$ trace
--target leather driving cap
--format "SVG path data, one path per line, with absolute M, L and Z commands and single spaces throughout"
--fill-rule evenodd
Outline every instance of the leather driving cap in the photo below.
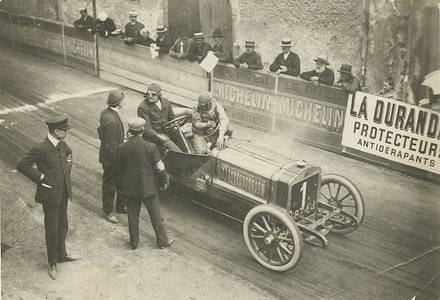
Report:
M 67 115 L 60 115 L 47 119 L 45 122 L 48 127 L 52 129 L 60 129 L 65 130 L 70 129 L 69 125 L 68 124 L 68 119 Z
M 145 121 L 143 118 L 137 117 L 135 117 L 128 120 L 128 126 L 130 130 L 137 131 L 141 131 L 144 129 Z
M 110 106 L 116 106 L 120 104 L 124 98 L 124 94 L 122 92 L 118 91 L 111 91 L 108 96 L 107 101 L 107 105 Z

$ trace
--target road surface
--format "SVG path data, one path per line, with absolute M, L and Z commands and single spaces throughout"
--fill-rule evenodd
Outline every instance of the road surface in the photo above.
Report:
M 346 236 L 329 235 L 329 245 L 327 249 L 305 245 L 301 260 L 295 269 L 285 273 L 275 273 L 260 266 L 247 251 L 242 235 L 242 224 L 195 205 L 187 194 L 174 190 L 162 196 L 162 208 L 168 230 L 179 242 L 169 250 L 156 250 L 154 235 L 145 210 L 141 212 L 141 246 L 135 251 L 129 250 L 126 216 L 118 215 L 122 222 L 116 226 L 105 221 L 101 209 L 100 189 L 102 170 L 97 160 L 99 143 L 96 132 L 100 111 L 105 108 L 105 101 L 108 91 L 119 87 L 94 77 L 48 61 L 6 48 L 0 47 L 0 169 L 0 181 L 2 221 L 2 298 L 6 299 L 20 296 L 26 299 L 321 299 L 410 299 L 440 299 L 440 185 L 380 167 L 355 160 L 236 124 L 234 134 L 275 151 L 312 162 L 322 168 L 324 173 L 339 173 L 351 179 L 361 190 L 366 206 L 365 220 L 358 230 Z M 60 265 L 57 281 L 51 281 L 47 275 L 41 207 L 33 201 L 35 186 L 14 170 L 16 161 L 35 143 L 44 138 L 47 133 L 44 120 L 55 112 L 68 114 L 71 127 L 67 140 L 74 153 L 74 166 L 72 174 L 74 198 L 69 207 L 69 226 L 68 246 L 70 251 L 83 257 L 82 261 Z M 126 99 L 122 115 L 124 121 L 135 115 L 137 105 L 142 99 L 142 94 L 125 89 Z

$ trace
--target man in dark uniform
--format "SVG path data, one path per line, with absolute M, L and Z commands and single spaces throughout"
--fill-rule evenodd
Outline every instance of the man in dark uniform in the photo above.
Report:
M 282 39 L 280 44 L 282 49 L 282 53 L 277 56 L 274 61 L 269 68 L 271 72 L 276 72 L 277 75 L 281 74 L 293 76 L 298 76 L 300 73 L 300 60 L 297 54 L 291 51 L 292 43 L 290 39 Z
M 116 26 L 114 22 L 111 18 L 109 18 L 107 13 L 106 12 L 102 12 L 98 14 L 94 29 L 92 30 L 92 34 L 97 33 L 102 37 L 107 37 L 111 36 L 111 33 L 116 30 Z
M 334 82 L 334 72 L 328 68 L 326 67 L 330 64 L 329 63 L 324 57 L 324 55 L 321 55 L 314 59 L 316 66 L 317 67 L 313 70 L 301 73 L 300 77 L 305 80 L 311 81 L 317 86 L 321 83 L 327 85 L 332 86 Z
M 359 80 L 351 73 L 352 71 L 352 66 L 348 64 L 342 64 L 339 71 L 340 73 L 340 78 L 335 84 L 335 86 L 339 87 L 345 90 L 350 93 L 354 93 L 353 94 L 361 89 Z
M 73 23 L 73 24 L 76 29 L 85 30 L 92 29 L 94 26 L 94 21 L 92 17 L 88 15 L 87 10 L 86 8 L 79 10 L 81 17 Z
M 128 45 L 137 43 L 142 37 L 140 32 L 145 26 L 141 22 L 137 21 L 137 15 L 138 15 L 136 11 L 130 11 L 129 14 L 129 18 L 130 22 L 125 25 L 125 32 L 124 43 L 128 44 Z
M 210 45 L 204 41 L 204 36 L 203 32 L 195 32 L 193 38 L 194 41 L 191 45 L 188 54 L 188 60 L 192 62 L 196 61 L 200 64 L 204 58 L 205 58 L 209 51 L 213 50 L 212 49 Z
M 37 188 L 35 197 L 35 201 L 42 204 L 44 213 L 45 236 L 49 266 L 48 271 L 50 277 L 55 280 L 57 273 L 56 263 L 73 261 L 80 258 L 66 253 L 65 242 L 68 229 L 68 222 L 67 211 L 68 199 L 72 200 L 72 192 L 70 176 L 72 163 L 72 151 L 64 140 L 67 133 L 68 125 L 68 121 L 67 116 L 58 116 L 45 121 L 48 127 L 49 133 L 46 139 L 35 146 L 31 150 L 22 160 L 18 162 L 16 167 L 19 172 L 23 174 L 37 184 Z M 37 168 L 32 167 L 35 163 Z
M 155 83 L 151 83 L 146 92 L 143 100 L 138 107 L 137 111 L 137 115 L 145 120 L 145 129 L 143 136 L 146 140 L 156 144 L 163 155 L 167 150 L 181 152 L 180 148 L 172 141 L 164 131 L 163 125 L 167 122 L 175 118 L 174 112 L 170 103 L 167 99 L 161 95 L 161 87 Z
M 113 223 L 119 223 L 118 219 L 113 214 L 113 204 L 116 195 L 116 213 L 125 213 L 126 211 L 125 207 L 126 205 L 124 197 L 118 192 L 116 192 L 116 187 L 112 173 L 114 156 L 118 146 L 124 142 L 124 127 L 119 114 L 124 96 L 120 91 L 113 91 L 108 94 L 107 103 L 108 107 L 101 112 L 100 120 L 100 124 L 98 128 L 98 134 L 101 141 L 99 156 L 99 161 L 102 165 L 103 171 L 102 194 L 103 211 L 105 215 L 105 219 Z
M 158 26 L 156 29 L 157 37 L 155 42 L 156 46 L 156 50 L 157 50 L 159 54 L 168 54 L 169 51 L 172 45 L 172 44 L 167 33 L 167 28 L 164 26 Z
M 139 241 L 139 216 L 142 202 L 147 208 L 156 237 L 158 247 L 162 249 L 168 247 L 176 241 L 170 240 L 167 235 L 160 210 L 157 181 L 159 181 L 160 186 L 160 190 L 166 190 L 169 186 L 169 177 L 166 171 L 157 148 L 154 144 L 144 140 L 141 135 L 144 130 L 145 119 L 137 117 L 128 121 L 129 130 L 130 136 L 128 141 L 118 147 L 115 158 L 115 162 L 113 170 L 118 189 L 122 191 L 127 197 L 128 218 L 130 242 L 132 249 L 137 249 Z
M 233 62 L 232 61 L 232 52 L 230 48 L 224 43 L 224 37 L 222 32 L 220 29 L 216 29 L 213 33 L 212 37 L 214 40 L 213 50 L 220 62 L 229 63 Z
M 246 51 L 239 56 L 238 58 L 234 59 L 233 63 L 235 67 L 247 67 L 248 69 L 255 70 L 259 70 L 263 69 L 263 66 L 260 55 L 254 51 L 255 49 L 255 42 L 253 41 L 246 41 L 245 43 L 245 47 Z

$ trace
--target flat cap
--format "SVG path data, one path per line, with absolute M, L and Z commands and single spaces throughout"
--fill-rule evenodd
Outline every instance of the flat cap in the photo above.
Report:
M 65 130 L 70 129 L 69 125 L 68 124 L 68 119 L 67 115 L 59 115 L 50 118 L 45 121 L 46 125 L 51 129 L 60 129 Z
M 123 93 L 119 91 L 111 91 L 108 96 L 107 101 L 107 105 L 110 106 L 117 106 L 121 103 L 124 98 L 125 97 Z
M 128 126 L 130 130 L 137 131 L 141 131 L 144 129 L 145 121 L 143 118 L 137 117 L 135 117 L 128 120 Z

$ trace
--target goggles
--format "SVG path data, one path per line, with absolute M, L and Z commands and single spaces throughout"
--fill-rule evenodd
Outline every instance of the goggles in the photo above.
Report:
M 149 91 L 147 91 L 146 94 L 146 96 L 151 97 L 155 96 L 156 94 L 157 96 L 157 93 Z

